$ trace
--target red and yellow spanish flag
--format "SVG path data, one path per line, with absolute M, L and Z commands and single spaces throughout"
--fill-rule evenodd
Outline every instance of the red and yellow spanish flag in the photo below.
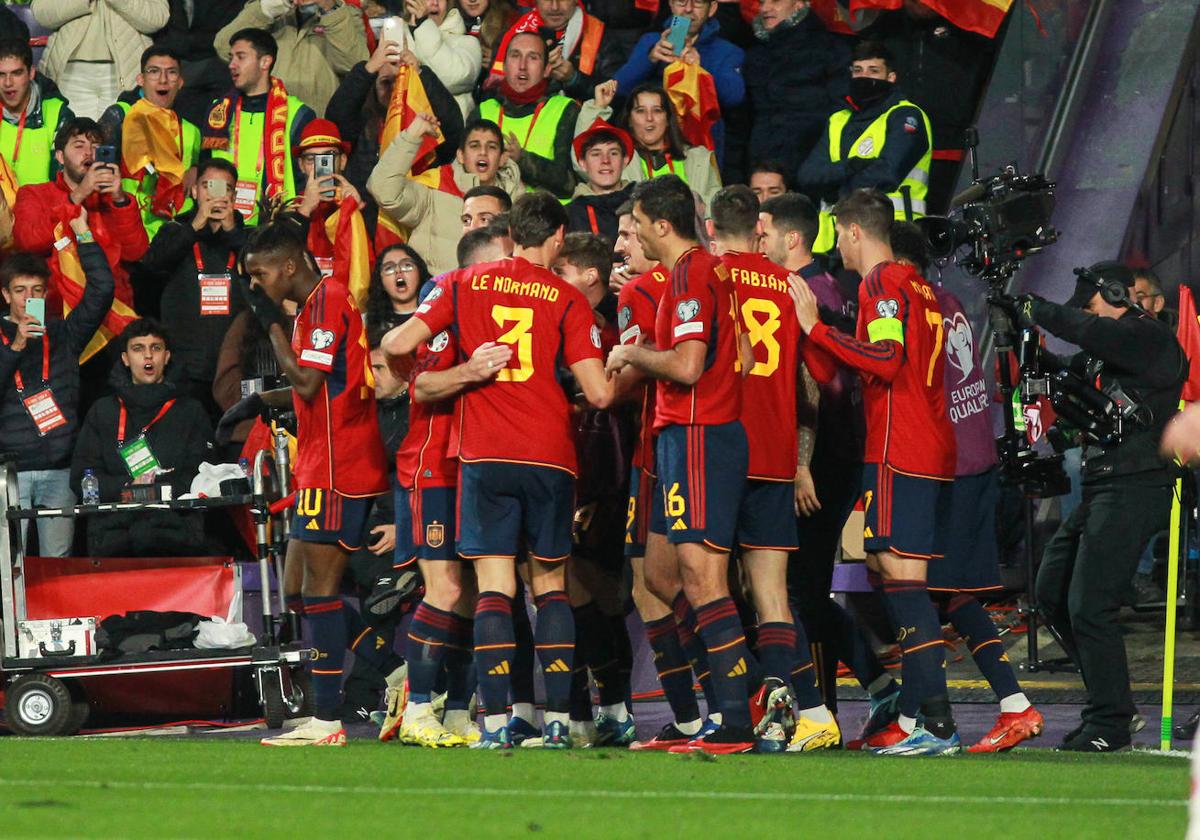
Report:
M 1179 290 L 1177 338 L 1188 360 L 1189 372 L 1181 393 L 1181 399 L 1190 402 L 1200 399 L 1200 324 L 1193 295 L 1189 287 L 1181 284 Z
M 188 166 L 183 159 L 182 127 L 178 115 L 172 110 L 155 106 L 143 97 L 132 106 L 123 123 L 122 132 L 122 163 L 129 176 L 139 181 L 148 176 L 157 177 L 151 209 L 158 215 L 172 217 L 183 205 L 185 198 L 183 179 Z
M 989 38 L 994 38 L 998 29 L 1012 5 L 1013 0 L 921 0 L 923 5 L 938 13 L 953 25 L 965 30 L 977 33 Z M 864 23 L 855 24 L 857 12 L 893 10 L 903 7 L 903 0 L 811 0 L 811 9 L 831 31 L 843 34 L 858 34 Z M 864 20 L 869 23 L 871 18 Z
M 324 202 L 314 210 L 310 224 L 307 244 L 310 251 L 316 258 L 331 258 L 333 262 L 333 275 L 347 287 L 361 308 L 365 307 L 374 255 L 359 205 L 352 197 L 347 197 L 337 206 Z
M 55 227 L 54 235 L 56 242 L 68 242 L 61 250 L 54 250 L 50 259 L 52 278 L 63 301 L 64 316 L 79 304 L 83 297 L 86 278 L 80 261 L 74 236 L 69 227 L 60 221 Z M 85 362 L 98 352 L 111 340 L 116 337 L 138 316 L 132 307 L 113 297 L 113 301 L 99 328 L 80 355 L 80 363 Z
M 712 75 L 698 65 L 676 60 L 666 67 L 663 73 L 663 84 L 679 118 L 681 131 L 686 142 L 693 146 L 701 145 L 711 150 L 716 149 L 711 130 L 721 116 L 714 79 Z

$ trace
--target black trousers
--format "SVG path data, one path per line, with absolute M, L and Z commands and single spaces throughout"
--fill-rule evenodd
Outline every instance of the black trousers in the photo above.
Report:
M 1171 486 L 1148 486 L 1117 480 L 1105 484 L 1084 486 L 1081 504 L 1068 516 L 1046 546 L 1036 582 L 1036 596 L 1040 609 L 1061 637 L 1068 654 L 1079 668 L 1089 698 L 1081 717 L 1087 730 L 1124 735 L 1136 710 L 1132 698 L 1125 645 L 1117 620 L 1121 602 L 1131 584 L 1141 554 L 1150 537 L 1167 525 L 1172 494 Z

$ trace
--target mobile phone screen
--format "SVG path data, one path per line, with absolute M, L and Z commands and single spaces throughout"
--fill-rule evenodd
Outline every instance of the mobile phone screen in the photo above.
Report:
M 40 324 L 45 325 L 46 316 L 45 315 L 45 298 L 28 298 L 25 304 L 26 313 L 36 319 Z
M 691 19 L 685 16 L 677 15 L 673 17 L 668 35 L 668 39 L 676 55 L 680 55 L 684 49 L 686 44 L 686 40 L 691 23 Z

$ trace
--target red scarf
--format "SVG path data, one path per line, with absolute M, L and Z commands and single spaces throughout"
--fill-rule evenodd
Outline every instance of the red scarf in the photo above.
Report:
M 284 189 L 288 154 L 287 124 L 288 120 L 288 95 L 284 84 L 276 77 L 272 77 L 266 105 L 266 120 L 264 136 L 266 155 L 266 196 L 270 198 L 282 193 Z
M 539 101 L 545 97 L 549 81 L 545 79 L 524 92 L 519 92 L 513 89 L 506 79 L 501 79 L 498 88 L 498 95 L 508 103 L 516 105 L 528 105 Z

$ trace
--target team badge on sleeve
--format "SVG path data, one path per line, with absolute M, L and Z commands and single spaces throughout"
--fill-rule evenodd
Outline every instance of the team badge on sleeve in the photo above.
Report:
M 631 308 L 627 305 L 622 307 L 621 307 L 618 313 L 618 324 L 619 330 L 623 332 L 627 327 L 632 316 Z
M 899 307 L 897 301 L 894 299 L 879 300 L 876 304 L 876 311 L 880 317 L 887 318 L 894 318 L 898 315 Z
M 602 348 L 601 331 L 597 325 L 593 324 L 590 330 L 590 339 L 594 346 L 598 349 Z
M 686 299 L 678 303 L 676 307 L 676 313 L 679 320 L 684 321 L 690 321 L 698 315 L 700 308 L 699 302 L 695 299 Z
M 428 345 L 429 349 L 434 353 L 438 353 L 446 349 L 449 343 L 449 333 L 445 329 L 429 340 Z
M 310 343 L 315 350 L 323 350 L 331 346 L 334 342 L 334 335 L 332 331 L 319 328 L 315 328 L 310 335 Z

